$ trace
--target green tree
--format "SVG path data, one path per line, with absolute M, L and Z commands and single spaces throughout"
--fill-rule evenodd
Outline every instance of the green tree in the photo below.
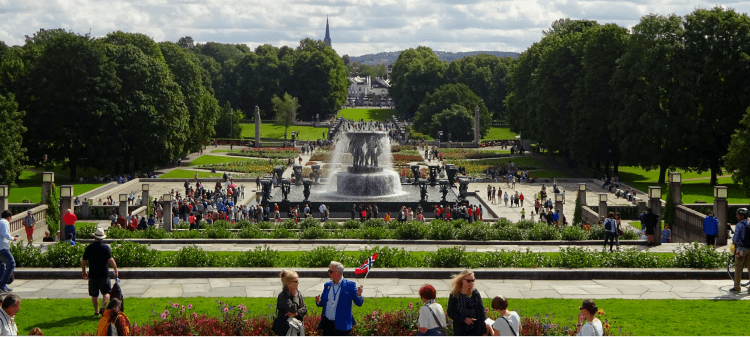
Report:
M 432 134 L 437 135 L 437 131 L 442 131 L 446 138 L 449 132 L 451 135 L 451 140 L 460 141 L 472 141 L 474 136 L 473 129 L 474 124 L 473 113 L 464 106 L 458 104 L 454 104 L 449 107 L 436 114 L 432 117 L 428 134 Z
M 280 98 L 276 96 L 272 97 L 272 102 L 273 108 L 276 114 L 275 119 L 276 123 L 285 126 L 284 139 L 287 140 L 287 132 L 292 123 L 296 118 L 296 113 L 299 107 L 300 107 L 296 98 L 292 96 L 285 92 L 283 98 Z
M 13 93 L 6 96 L 0 95 L 0 120 L 4 121 L 3 126 L 0 130 L 0 144 L 3 144 L 0 148 L 0 184 L 12 186 L 16 186 L 15 182 L 20 176 L 24 168 L 22 163 L 25 159 L 26 148 L 22 147 L 23 139 L 22 134 L 27 130 L 23 125 L 23 118 L 25 114 L 23 111 L 18 111 L 18 105 L 15 101 Z
M 400 115 L 406 118 L 410 118 L 415 115 L 417 110 L 427 95 L 443 84 L 443 74 L 447 67 L 447 63 L 441 61 L 429 47 L 421 46 L 415 49 L 410 48 L 402 52 L 392 67 L 390 95 L 393 100 Z
M 216 136 L 222 138 L 230 138 L 234 139 L 241 138 L 242 127 L 240 122 L 243 117 L 243 111 L 232 109 L 230 102 L 226 102 L 222 108 L 219 117 L 219 119 L 216 125 Z
M 48 207 L 46 211 L 46 224 L 50 233 L 56 233 L 60 228 L 60 217 L 59 200 L 57 191 L 54 183 L 52 183 L 51 192 L 47 194 L 47 199 L 45 202 Z M 63 238 L 60 239 L 63 240 Z
M 496 112 L 494 108 L 490 106 L 490 102 L 494 102 L 494 95 L 496 90 L 504 91 L 504 88 L 495 88 L 494 77 L 495 70 L 501 63 L 501 59 L 493 55 L 485 54 L 479 54 L 475 56 L 468 56 L 450 63 L 444 75 L 444 81 L 447 83 L 462 83 L 466 85 L 478 96 L 483 100 L 488 107 L 489 112 L 494 116 Z
M 723 159 L 724 159 L 727 170 L 732 173 L 733 181 L 741 186 L 746 195 L 750 196 L 750 107 L 741 121 L 739 126 L 735 132 L 731 137 L 730 146 L 729 144 L 728 152 Z
M 471 121 L 468 125 L 461 124 L 466 130 L 463 132 L 453 134 L 455 138 L 460 136 L 459 140 L 468 141 L 473 139 L 473 119 L 475 107 L 479 107 L 480 119 L 480 135 L 485 136 L 491 127 L 491 116 L 482 99 L 472 92 L 469 87 L 461 83 L 456 84 L 446 84 L 438 88 L 431 94 L 428 93 L 414 116 L 414 124 L 419 132 L 426 134 L 435 136 L 437 130 L 442 130 L 442 126 L 436 123 L 435 116 L 441 113 L 455 105 L 463 106 L 468 113 Z M 454 108 L 454 112 L 459 113 Z
M 293 60 L 291 72 L 291 83 L 285 83 L 283 87 L 285 91 L 298 98 L 300 106 L 305 108 L 298 113 L 299 118 L 303 120 L 313 120 L 318 113 L 322 117 L 339 109 L 346 101 L 348 91 L 349 81 L 346 76 L 346 70 L 340 57 L 329 47 L 319 40 L 308 39 L 301 40 L 300 45 L 295 51 L 293 57 L 288 60 Z

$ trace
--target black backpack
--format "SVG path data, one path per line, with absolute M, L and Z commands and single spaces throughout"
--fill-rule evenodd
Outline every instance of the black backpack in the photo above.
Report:
M 612 228 L 612 224 L 611 219 L 606 219 L 605 222 L 604 226 L 606 231 L 611 231 Z
M 738 223 L 738 225 L 744 222 L 745 229 L 744 233 L 744 237 L 742 239 L 742 246 L 746 248 L 750 248 L 750 233 L 748 233 L 748 230 L 750 230 L 750 222 L 747 221 L 749 220 L 743 220 L 742 222 Z

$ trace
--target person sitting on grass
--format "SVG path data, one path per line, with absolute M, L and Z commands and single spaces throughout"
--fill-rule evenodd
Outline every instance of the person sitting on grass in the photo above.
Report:
M 116 330 L 117 336 L 128 336 L 130 333 L 130 325 L 128 317 L 122 312 L 122 302 L 117 298 L 112 298 L 109 302 L 107 309 L 103 312 L 97 327 L 97 336 L 105 336 L 114 335 L 111 330 Z
M 577 336 L 603 336 L 604 333 L 601 321 L 595 316 L 598 312 L 598 308 L 593 300 L 588 299 L 584 300 L 579 310 L 577 329 Z
M 521 319 L 517 312 L 507 310 L 508 306 L 508 300 L 503 296 L 496 296 L 491 303 L 491 307 L 500 315 L 491 326 L 487 325 L 488 335 L 497 336 L 519 336 L 521 328 Z

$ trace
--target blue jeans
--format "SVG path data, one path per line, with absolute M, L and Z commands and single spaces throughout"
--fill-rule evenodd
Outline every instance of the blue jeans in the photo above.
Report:
M 0 288 L 5 288 L 5 287 L 14 271 L 15 267 L 15 261 L 12 255 L 8 249 L 0 250 L 0 267 Z
M 66 225 L 65 228 L 65 233 L 66 237 L 62 239 L 64 240 L 63 241 L 67 240 L 67 236 L 68 234 L 72 234 L 72 240 L 75 241 L 77 240 L 76 234 L 76 230 L 74 225 Z

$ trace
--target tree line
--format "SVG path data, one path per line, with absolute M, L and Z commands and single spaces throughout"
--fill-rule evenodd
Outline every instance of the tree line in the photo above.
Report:
M 560 19 L 543 32 L 543 37 L 514 60 L 478 55 L 450 63 L 442 62 L 426 46 L 404 51 L 393 66 L 391 95 L 403 116 L 412 117 L 417 131 L 434 133 L 449 114 L 467 122 L 476 104 L 488 110 L 494 119 L 508 120 L 512 130 L 538 143 L 540 147 L 560 154 L 571 167 L 586 165 L 610 176 L 617 175 L 620 162 L 659 170 L 659 182 L 664 182 L 666 171 L 673 168 L 696 171 L 710 171 L 713 185 L 724 167 L 750 192 L 750 140 L 750 116 L 750 20 L 747 15 L 720 7 L 699 9 L 685 16 L 652 14 L 644 16 L 631 30 L 612 24 L 599 25 L 596 21 Z M 483 127 L 489 127 L 487 117 L 482 115 Z
M 0 133 L 0 184 L 14 184 L 24 167 L 65 163 L 70 169 L 72 179 L 76 179 L 78 167 L 91 167 L 107 172 L 147 172 L 198 149 L 212 137 L 240 137 L 240 118 L 253 116 L 257 104 L 265 121 L 274 118 L 272 99 L 288 93 L 297 98 L 301 107 L 297 117 L 308 120 L 334 111 L 345 102 L 348 84 L 343 63 L 336 53 L 319 41 L 304 38 L 298 48 L 262 46 L 251 52 L 247 46 L 214 43 L 196 44 L 188 36 L 176 42 L 155 42 L 146 35 L 116 31 L 99 38 L 58 29 L 50 30 L 43 29 L 26 38 L 24 45 L 11 47 L 0 41 L 0 116 L 6 125 Z

